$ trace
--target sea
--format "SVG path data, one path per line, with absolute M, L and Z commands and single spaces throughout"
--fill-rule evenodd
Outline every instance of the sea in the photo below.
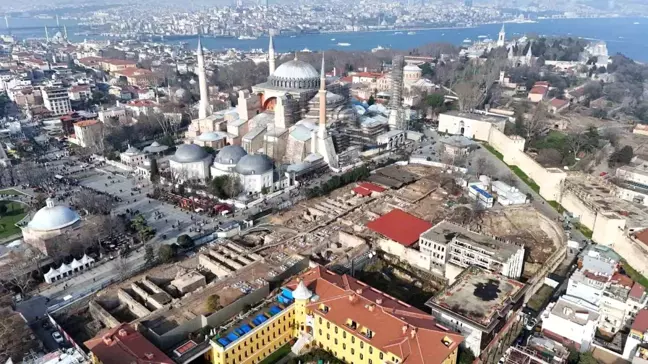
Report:
M 334 49 L 343 50 L 370 50 L 379 46 L 386 48 L 405 50 L 415 48 L 431 42 L 444 42 L 456 45 L 468 44 L 485 38 L 496 39 L 503 24 L 486 24 L 468 28 L 422 29 L 408 31 L 378 31 L 344 32 L 290 35 L 282 35 L 275 37 L 274 45 L 278 52 L 289 52 L 307 49 L 313 51 Z M 551 19 L 539 20 L 534 23 L 506 23 L 507 38 L 519 37 L 526 34 L 533 34 L 541 36 L 566 36 L 579 37 L 591 40 L 601 40 L 606 41 L 610 55 L 621 53 L 640 62 L 648 62 L 648 18 L 573 18 L 569 19 Z M 55 19 L 27 18 L 9 18 L 10 26 L 13 34 L 21 38 L 39 37 L 44 38 L 44 26 L 47 25 L 50 36 L 54 35 L 59 28 L 62 32 L 63 24 L 67 25 L 69 38 L 73 43 L 89 39 L 103 39 L 98 36 L 73 35 L 79 31 L 75 20 L 61 19 L 57 28 Z M 212 37 L 203 37 L 203 47 L 216 50 L 235 48 L 240 50 L 267 49 L 268 37 L 246 40 L 240 40 L 236 38 Z M 171 43 L 186 42 L 190 48 L 197 45 L 197 38 L 188 37 L 183 39 L 172 38 L 164 41 Z M 0 25 L 0 32 L 6 33 L 7 29 Z

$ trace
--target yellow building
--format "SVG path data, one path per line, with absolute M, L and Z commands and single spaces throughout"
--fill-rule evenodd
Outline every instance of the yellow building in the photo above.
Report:
M 327 350 L 345 362 L 374 364 L 391 363 L 422 364 L 456 364 L 458 346 L 463 340 L 462 336 L 436 323 L 435 319 L 428 314 L 381 292 L 347 275 L 340 276 L 322 267 L 316 267 L 286 285 L 281 294 L 248 313 L 246 318 L 231 323 L 226 331 L 210 341 L 212 348 L 207 355 L 213 364 L 235 364 L 258 363 L 275 351 L 290 342 L 293 353 L 299 354 L 315 346 Z

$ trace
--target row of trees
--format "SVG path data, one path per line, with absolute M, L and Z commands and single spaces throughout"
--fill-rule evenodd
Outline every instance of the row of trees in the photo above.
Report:
M 361 166 L 345 173 L 339 176 L 333 176 L 326 182 L 312 188 L 306 190 L 307 197 L 311 198 L 325 195 L 336 189 L 346 185 L 369 177 L 370 173 L 369 169 L 365 166 Z

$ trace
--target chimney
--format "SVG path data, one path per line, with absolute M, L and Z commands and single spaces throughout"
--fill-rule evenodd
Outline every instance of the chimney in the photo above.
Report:
M 356 300 L 356 296 L 355 294 L 351 294 L 350 296 L 349 294 L 349 301 L 351 302 L 355 302 Z
M 359 288 L 354 291 L 359 295 L 363 294 L 362 293 L 362 288 Z
M 103 340 L 106 345 L 110 345 L 112 344 L 112 340 L 110 336 L 108 335 L 103 336 Z
M 152 360 L 154 358 L 154 354 L 149 352 L 145 353 L 144 355 L 147 359 Z
M 405 335 L 406 335 L 408 327 L 408 325 L 403 325 L 402 330 L 402 334 Z
M 376 304 L 378 305 L 382 305 L 383 301 L 382 298 L 377 298 L 376 300 Z
M 370 304 L 368 308 L 370 312 L 373 312 L 375 308 L 375 305 L 374 304 Z
M 125 329 L 121 329 L 118 331 L 118 335 L 121 337 L 126 337 L 128 334 L 126 330 Z
M 414 328 L 412 328 L 411 332 L 410 330 L 410 335 L 411 339 L 414 339 L 416 336 L 416 329 Z

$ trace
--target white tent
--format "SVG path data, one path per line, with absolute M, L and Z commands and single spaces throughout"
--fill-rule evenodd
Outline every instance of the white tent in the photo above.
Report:
M 46 273 L 44 275 L 45 280 L 47 283 L 51 283 L 54 281 L 59 279 L 60 274 L 58 270 L 52 267 L 50 267 L 50 270 Z
M 68 265 L 64 263 L 57 269 L 52 267 L 50 269 L 44 276 L 46 282 L 51 283 L 72 275 L 75 273 L 81 272 L 88 269 L 92 267 L 95 262 L 94 259 L 86 255 L 84 255 L 80 260 L 75 259 Z

